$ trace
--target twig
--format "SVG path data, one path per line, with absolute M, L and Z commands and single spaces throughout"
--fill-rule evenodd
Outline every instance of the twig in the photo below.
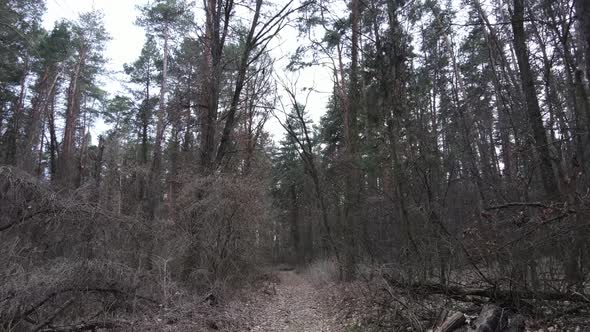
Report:
M 566 205 L 562 208 L 557 207 L 548 205 L 538 202 L 510 202 L 505 204 L 492 206 L 485 208 L 485 210 L 497 210 L 509 208 L 514 207 L 532 207 L 549 209 L 556 210 L 564 210 L 571 214 L 576 214 L 577 212 L 576 210 L 570 209 L 566 209 Z
M 66 303 L 55 311 L 49 318 L 45 320 L 45 322 L 41 324 L 36 328 L 34 330 L 35 332 L 39 331 L 47 326 L 62 312 L 69 306 L 74 302 L 74 298 L 69 299 L 71 300 L 66 301 Z

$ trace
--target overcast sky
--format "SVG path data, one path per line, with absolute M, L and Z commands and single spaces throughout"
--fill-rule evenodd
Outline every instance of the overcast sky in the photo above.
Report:
M 133 62 L 139 55 L 145 39 L 143 29 L 134 25 L 135 20 L 138 13 L 136 6 L 148 2 L 144 0 L 47 0 L 47 12 L 44 18 L 44 24 L 47 29 L 51 29 L 56 21 L 63 19 L 75 21 L 80 13 L 92 10 L 94 8 L 103 11 L 105 15 L 104 20 L 105 26 L 112 39 L 108 44 L 106 51 L 106 56 L 109 60 L 107 68 L 112 74 L 103 79 L 104 89 L 113 95 L 119 93 L 125 93 L 122 85 L 127 78 L 122 73 L 123 64 Z M 304 70 L 296 75 L 300 78 L 298 88 L 314 87 L 320 91 L 311 94 L 308 105 L 311 117 L 316 124 L 324 112 L 331 90 L 332 83 L 329 69 L 317 67 Z M 274 45 L 272 53 L 274 57 L 284 59 L 277 62 L 276 71 L 280 77 L 291 74 L 282 72 L 286 63 L 288 55 L 294 51 L 299 44 L 296 32 L 291 28 L 287 28 L 281 35 Z M 275 120 L 268 123 L 266 128 L 279 140 L 283 131 Z M 94 130 L 94 137 L 107 128 L 99 119 Z

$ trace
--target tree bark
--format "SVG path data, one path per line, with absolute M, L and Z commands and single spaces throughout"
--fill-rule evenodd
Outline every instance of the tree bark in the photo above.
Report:
M 148 226 L 151 230 L 150 234 L 153 234 L 153 229 L 155 221 L 156 213 L 157 208 L 160 202 L 161 192 L 161 183 L 162 145 L 165 127 L 166 103 L 165 99 L 166 95 L 168 68 L 169 29 L 169 23 L 166 22 L 164 28 L 164 39 L 162 81 L 161 80 L 159 107 L 158 112 L 158 118 L 156 128 L 156 136 L 154 146 L 153 157 L 149 175 L 147 192 L 144 208 L 149 225 Z M 148 252 L 148 256 L 146 268 L 150 270 L 152 266 L 154 247 L 154 240 L 150 241 Z
M 238 70 L 233 94 L 227 116 L 227 120 L 223 129 L 222 134 L 216 156 L 215 161 L 216 166 L 220 165 L 227 151 L 231 137 L 230 137 L 235 125 L 236 115 L 238 104 L 245 81 L 246 77 L 246 73 L 250 62 L 250 53 L 256 45 L 256 41 L 254 37 L 255 31 L 258 24 L 259 17 L 262 4 L 262 0 L 256 0 L 256 4 L 254 16 L 246 39 Z
M 148 135 L 149 123 L 149 113 L 151 105 L 151 96 L 150 91 L 151 79 L 150 62 L 148 61 L 147 75 L 146 80 L 146 88 L 145 86 L 146 94 L 144 104 L 142 108 L 140 116 L 141 120 L 141 151 L 140 160 L 143 165 L 148 164 L 148 147 L 149 139 Z
M 344 257 L 341 274 L 342 280 L 350 280 L 354 277 L 356 265 L 357 247 L 357 223 L 356 212 L 358 208 L 360 192 L 360 177 L 357 148 L 357 113 L 360 106 L 360 93 L 358 73 L 358 69 L 360 14 L 360 7 L 359 0 L 352 0 L 351 5 L 351 15 L 350 13 L 352 35 L 350 75 L 348 98 L 349 103 L 343 109 L 344 141 L 344 163 L 348 173 L 345 179 L 344 226 L 343 230 L 346 241 L 343 250 Z
M 81 73 L 86 61 L 86 49 L 80 51 L 79 59 L 72 74 L 68 91 L 68 96 L 66 114 L 65 125 L 62 143 L 62 150 L 60 155 L 57 176 L 59 183 L 66 187 L 71 187 L 75 178 L 74 170 L 72 166 L 75 164 L 73 159 L 74 155 L 76 127 L 80 110 L 80 100 L 81 90 L 80 85 Z
M 27 171 L 32 172 L 36 167 L 39 161 L 36 155 L 38 148 L 40 136 L 44 133 L 40 129 L 42 121 L 49 105 L 50 99 L 55 93 L 56 87 L 62 71 L 62 66 L 58 66 L 58 68 L 51 68 L 55 66 L 51 66 L 46 68 L 37 85 L 38 92 L 35 98 L 31 112 L 31 119 L 27 131 L 27 140 L 24 146 L 24 166 Z
M 214 166 L 215 152 L 216 124 L 218 113 L 218 108 L 220 88 L 221 65 L 221 60 L 226 37 L 229 25 L 229 21 L 233 7 L 233 0 L 226 0 L 224 6 L 220 0 L 206 0 L 205 5 L 206 15 L 205 38 L 205 52 L 204 77 L 201 94 L 200 108 L 202 109 L 201 120 L 200 164 L 201 172 L 205 174 L 212 172 Z M 224 21 L 223 27 L 221 26 L 222 13 L 223 11 Z
M 545 130 L 541 111 L 535 88 L 535 82 L 529 61 L 525 29 L 524 28 L 524 0 L 514 0 L 514 11 L 512 19 L 512 23 L 514 38 L 514 48 L 518 64 L 523 92 L 525 97 L 526 107 L 526 111 L 533 136 L 535 145 L 538 155 L 540 172 L 546 197 L 550 199 L 559 199 L 559 190 L 553 167 L 548 144 L 549 144 Z
M 21 165 L 21 160 L 19 160 L 19 153 L 21 149 L 21 144 L 19 140 L 21 123 L 23 113 L 24 109 L 24 103 L 26 95 L 26 82 L 29 72 L 29 59 L 26 57 L 24 67 L 24 73 L 21 78 L 19 83 L 20 89 L 19 96 L 16 104 L 15 109 L 13 116 L 13 129 L 12 127 L 13 135 L 10 139 L 10 142 L 7 163 L 14 165 Z
M 294 252 L 295 256 L 295 261 L 299 264 L 304 264 L 304 258 L 302 254 L 300 238 L 299 223 L 299 202 L 296 187 L 293 183 L 290 188 L 291 200 L 291 229 L 290 227 L 293 247 Z
M 47 120 L 50 140 L 49 141 L 50 163 L 49 161 L 51 178 L 52 182 L 56 180 L 57 169 L 57 165 L 58 155 L 57 157 L 58 149 L 58 145 L 56 132 L 55 119 L 55 92 L 50 97 L 50 103 L 49 108 L 47 114 Z
M 585 53 L 586 67 L 586 76 L 588 81 L 590 82 L 590 0 L 575 0 L 576 16 L 580 24 L 581 30 L 582 38 L 584 42 L 583 48 Z
M 153 158 L 150 173 L 150 181 L 153 186 L 157 180 L 158 182 L 161 171 L 162 155 L 162 144 L 164 137 L 166 113 L 166 100 L 165 102 L 167 85 L 168 65 L 169 37 L 169 23 L 166 22 L 164 29 L 164 38 L 163 61 L 162 79 L 161 84 L 159 106 L 157 118 L 156 132 L 156 136 L 154 144 Z M 156 189 L 152 186 L 149 187 Z

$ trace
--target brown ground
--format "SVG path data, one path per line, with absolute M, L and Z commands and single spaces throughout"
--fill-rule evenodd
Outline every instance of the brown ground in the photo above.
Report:
M 281 281 L 274 286 L 277 295 L 267 297 L 265 302 L 252 315 L 252 324 L 251 331 L 262 332 L 284 331 L 301 332 L 339 332 L 344 330 L 333 314 L 334 310 L 326 300 L 325 292 L 319 289 L 303 276 L 292 271 L 282 271 L 277 273 Z

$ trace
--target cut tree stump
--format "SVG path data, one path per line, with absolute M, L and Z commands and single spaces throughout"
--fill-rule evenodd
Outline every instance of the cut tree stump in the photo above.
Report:
M 495 305 L 487 304 L 482 309 L 478 317 L 474 323 L 475 329 L 471 331 L 480 332 L 498 332 L 502 331 L 506 326 L 507 318 L 505 314 L 503 309 Z
M 525 330 L 526 322 L 524 317 L 520 315 L 516 315 L 516 316 L 510 318 L 506 332 L 524 332 Z
M 444 321 L 444 323 L 439 327 L 435 329 L 435 332 L 452 332 L 463 326 L 466 320 L 464 314 L 460 312 L 457 312 Z

